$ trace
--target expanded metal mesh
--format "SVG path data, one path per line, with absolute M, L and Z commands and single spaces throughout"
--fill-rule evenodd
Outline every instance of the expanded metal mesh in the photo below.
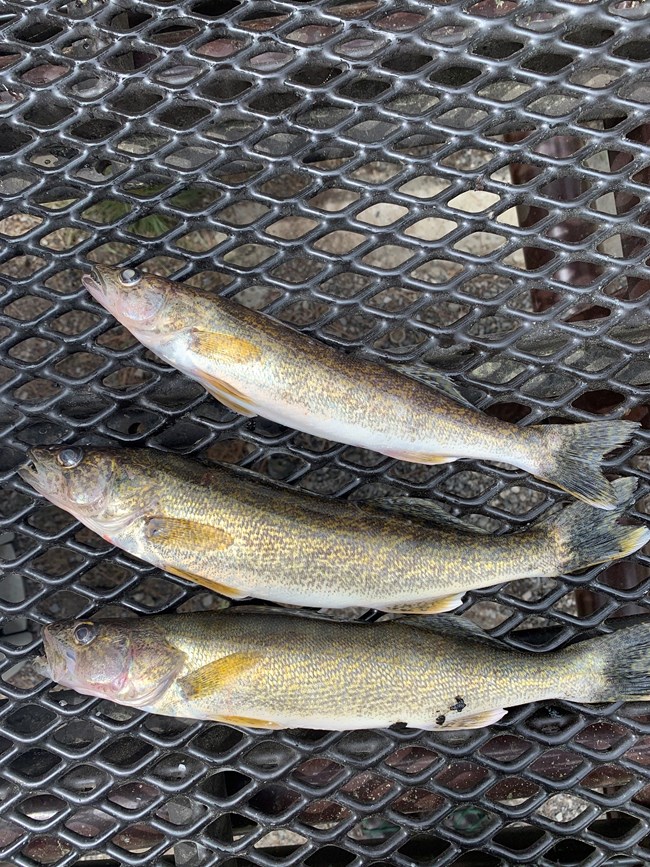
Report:
M 297 731 L 257 734 L 227 727 L 164 719 L 53 688 L 29 667 L 42 624 L 68 615 L 210 608 L 219 598 L 114 550 L 65 514 L 33 497 L 14 472 L 28 445 L 48 442 L 124 442 L 239 463 L 321 493 L 353 497 L 389 491 L 430 495 L 496 532 L 520 526 L 562 499 L 555 490 L 519 471 L 473 461 L 425 469 L 299 434 L 260 419 L 242 420 L 140 347 L 80 288 L 80 269 L 92 262 L 132 263 L 266 310 L 336 346 L 369 348 L 380 358 L 425 358 L 449 373 L 487 412 L 526 424 L 556 419 L 650 418 L 647 299 L 650 59 L 649 5 L 635 0 L 578 4 L 555 0 L 248 2 L 238 0 L 5 2 L 0 9 L 1 430 L 1 528 L 0 865 L 129 864 L 337 867 L 341 865 L 646 864 L 650 858 L 650 714 L 642 704 L 586 707 L 563 703 L 517 708 L 491 729 L 443 734 L 391 731 L 338 734 Z M 520 582 L 467 595 L 463 611 L 512 645 L 548 650 L 621 614 L 647 613 L 648 556 L 571 577 Z M 633 519 L 648 520 L 650 467 L 645 429 L 609 465 L 641 480 Z

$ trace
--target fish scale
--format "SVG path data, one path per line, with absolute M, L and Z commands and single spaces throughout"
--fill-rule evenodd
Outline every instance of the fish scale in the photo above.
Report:
M 39 448 L 31 449 L 29 462 L 21 469 L 22 477 L 55 503 L 134 556 L 234 598 L 249 596 L 290 604 L 339 608 L 358 606 L 398 612 L 437 613 L 458 607 L 465 591 L 525 577 L 552 576 L 631 553 L 650 539 L 650 530 L 616 523 L 637 486 L 633 479 L 619 479 L 612 485 L 618 497 L 617 509 L 609 513 L 575 502 L 551 520 L 542 519 L 523 531 L 500 536 L 478 533 L 445 515 L 425 500 L 405 500 L 401 514 L 397 498 L 388 500 L 389 511 L 375 505 L 321 498 L 274 484 L 250 472 L 244 474 L 220 467 L 208 468 L 190 460 L 149 449 Z
M 366 623 L 333 621 L 274 611 L 253 612 L 240 609 L 217 613 L 153 615 L 148 618 L 53 624 L 44 629 L 46 660 L 39 663 L 40 669 L 65 686 L 164 715 L 222 721 L 260 728 L 305 728 L 336 730 L 387 727 L 397 723 L 432 730 L 483 727 L 501 718 L 509 706 L 553 698 L 590 702 L 630 698 L 647 699 L 650 687 L 650 623 L 544 655 L 513 651 L 495 641 L 479 640 L 462 626 L 462 619 L 448 617 L 443 631 L 419 620 Z M 85 630 L 83 644 L 76 637 L 79 625 Z
M 628 440 L 639 424 L 628 421 L 603 421 L 577 425 L 539 425 L 521 428 L 469 407 L 451 382 L 427 366 L 380 364 L 361 353 L 344 354 L 269 316 L 236 303 L 157 276 L 97 265 L 83 278 L 84 286 L 141 342 L 168 363 L 200 383 L 229 409 L 247 416 L 260 415 L 275 422 L 320 437 L 375 451 L 396 459 L 427 464 L 446 463 L 464 457 L 508 462 L 548 481 L 591 505 L 606 509 L 616 509 L 617 495 L 600 469 L 603 456 Z

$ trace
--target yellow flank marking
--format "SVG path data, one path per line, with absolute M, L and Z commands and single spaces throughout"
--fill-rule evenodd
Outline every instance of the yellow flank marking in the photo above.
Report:
M 242 727 L 275 730 L 285 728 L 285 726 L 269 721 L 264 721 L 252 718 L 235 716 L 221 716 L 217 720 L 233 726 Z
M 239 363 L 244 363 L 258 360 L 262 357 L 259 348 L 249 341 L 223 333 L 210 331 L 199 328 L 193 328 L 190 347 L 193 351 L 212 357 L 220 357 L 229 361 Z
M 462 602 L 464 593 L 459 593 L 441 597 L 434 599 L 411 603 L 397 603 L 393 606 L 383 606 L 383 610 L 393 613 L 414 614 L 437 614 L 450 611 L 458 607 Z
M 433 454 L 407 451 L 386 451 L 385 454 L 396 459 L 404 461 L 424 464 L 429 465 L 443 464 L 456 461 L 457 457 L 452 457 Z
M 188 699 L 199 699 L 212 696 L 229 682 L 248 670 L 263 659 L 259 654 L 245 653 L 234 653 L 213 661 L 182 678 L 179 682 L 179 686 L 185 694 Z
M 200 374 L 204 387 L 220 402 L 230 410 L 251 418 L 257 414 L 246 396 L 221 380 L 201 370 Z
M 145 526 L 145 535 L 154 547 L 177 547 L 188 548 L 193 551 L 203 549 L 223 551 L 234 543 L 234 537 L 222 529 L 211 525 L 185 519 L 159 516 L 148 517 Z
M 229 598 L 237 600 L 247 598 L 247 594 L 243 593 L 236 589 L 204 577 L 183 569 L 165 565 L 164 569 L 172 574 L 203 586 L 212 591 Z

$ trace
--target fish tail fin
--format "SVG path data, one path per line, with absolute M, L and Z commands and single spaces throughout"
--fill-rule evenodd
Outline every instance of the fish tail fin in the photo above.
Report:
M 556 561 L 553 565 L 560 571 L 567 573 L 582 569 L 592 565 L 628 556 L 650 541 L 650 529 L 644 526 L 630 526 L 617 523 L 634 494 L 638 480 L 631 478 L 622 478 L 610 483 L 616 499 L 613 511 L 603 512 L 583 503 L 572 503 L 547 523 L 548 533 L 555 542 Z
M 579 688 L 570 691 L 577 695 L 565 696 L 573 700 L 590 702 L 632 700 L 650 700 L 650 623 L 642 623 L 637 625 L 619 629 L 611 634 L 580 643 L 562 652 L 572 656 L 573 667 Z
M 532 471 L 535 475 L 568 492 L 584 502 L 601 509 L 612 510 L 617 507 L 617 497 L 611 483 L 606 479 L 601 470 L 601 465 L 604 455 L 627 441 L 639 425 L 635 422 L 616 420 L 567 425 L 554 425 L 530 428 L 541 437 L 546 454 Z

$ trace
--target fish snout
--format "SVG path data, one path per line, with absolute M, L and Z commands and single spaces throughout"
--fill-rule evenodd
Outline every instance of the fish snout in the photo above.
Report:
M 45 626 L 42 633 L 42 639 L 45 652 L 45 659 L 38 657 L 36 663 L 40 668 L 39 673 L 44 673 L 52 679 L 66 686 L 74 687 L 76 681 L 75 674 L 77 655 L 74 648 L 69 641 L 63 640 L 57 636 L 51 627 Z
M 53 679 L 49 662 L 46 655 L 42 656 L 37 656 L 32 659 L 32 667 L 35 672 L 42 677 L 48 679 Z
M 41 475 L 41 469 L 44 461 L 48 459 L 49 453 L 48 449 L 44 447 L 33 447 L 28 450 L 25 461 L 17 469 L 18 474 L 26 481 L 31 484 L 36 483 Z
M 87 291 L 97 300 L 101 303 L 106 298 L 106 285 L 105 278 L 102 272 L 101 266 L 94 266 L 89 273 L 82 276 L 82 282 Z

